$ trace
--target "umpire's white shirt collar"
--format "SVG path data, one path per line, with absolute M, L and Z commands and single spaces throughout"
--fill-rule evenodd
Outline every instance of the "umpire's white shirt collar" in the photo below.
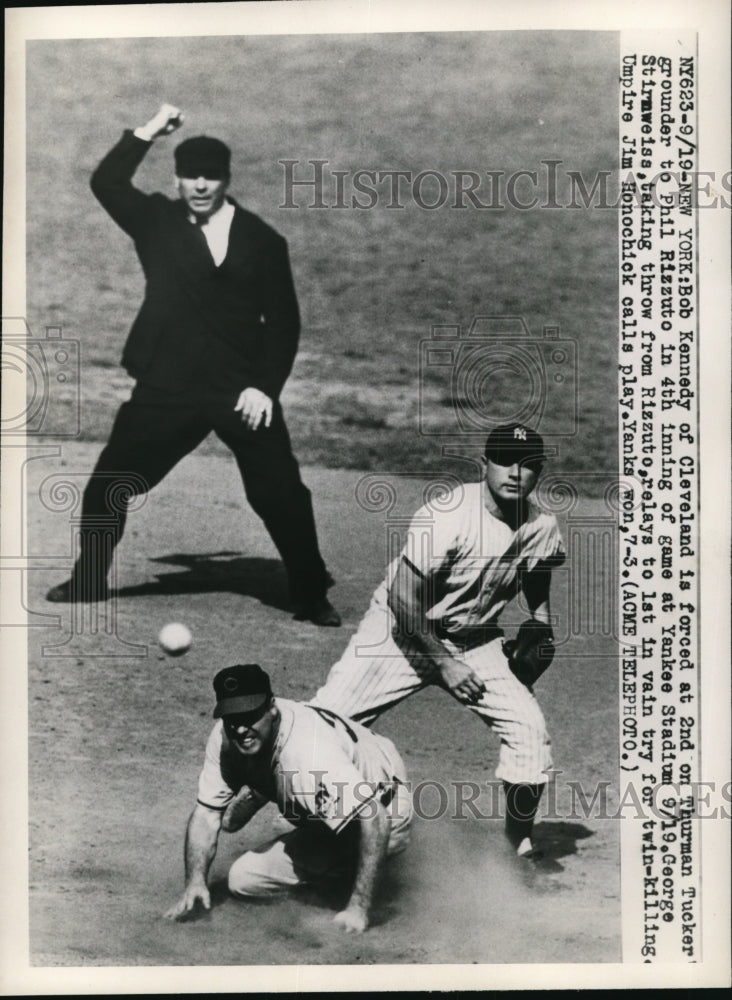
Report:
M 205 237 L 215 263 L 218 267 L 223 261 L 228 250 L 229 234 L 235 210 L 234 204 L 227 199 L 220 208 L 214 213 L 200 227 Z M 195 218 L 189 214 L 188 218 L 191 223 L 195 225 Z

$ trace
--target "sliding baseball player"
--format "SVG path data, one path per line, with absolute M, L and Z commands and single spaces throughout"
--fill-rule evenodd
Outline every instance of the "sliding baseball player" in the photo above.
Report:
M 412 806 L 403 764 L 393 742 L 328 710 L 273 696 L 268 674 L 255 664 L 238 664 L 219 671 L 213 681 L 217 699 L 214 715 L 217 720 L 210 734 L 199 779 L 197 800 L 188 822 L 185 841 L 185 886 L 182 896 L 164 915 L 171 920 L 185 920 L 200 908 L 211 909 L 207 875 L 215 857 L 220 830 L 234 832 L 242 828 L 265 803 L 274 801 L 295 829 L 239 856 L 228 873 L 230 893 L 243 900 L 270 898 L 304 885 L 349 880 L 352 888 L 347 906 L 333 918 L 336 925 L 348 933 L 360 933 L 368 927 L 375 884 L 387 857 L 401 852 L 408 845 Z

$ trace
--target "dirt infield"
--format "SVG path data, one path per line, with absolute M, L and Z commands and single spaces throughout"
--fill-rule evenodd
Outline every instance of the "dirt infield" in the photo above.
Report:
M 386 548 L 385 513 L 366 511 L 354 500 L 361 473 L 313 469 L 303 472 L 313 492 L 325 556 L 337 582 L 332 597 L 344 615 L 344 628 L 325 630 L 293 621 L 286 604 L 284 575 L 267 535 L 245 505 L 234 463 L 214 455 L 195 455 L 185 460 L 131 518 L 116 562 L 118 597 L 106 606 L 84 611 L 71 632 L 71 609 L 45 604 L 42 594 L 68 569 L 73 510 L 58 498 L 61 480 L 82 486 L 99 446 L 76 443 L 28 464 L 31 566 L 28 600 L 33 626 L 29 631 L 31 928 L 31 964 L 65 966 L 606 962 L 620 960 L 618 822 L 573 810 L 569 782 L 577 782 L 588 795 L 601 780 L 609 783 L 609 812 L 616 792 L 617 680 L 612 640 L 583 632 L 565 643 L 537 693 L 549 722 L 558 774 L 552 815 L 541 812 L 536 835 L 563 870 L 528 882 L 505 854 L 501 819 L 491 805 L 489 786 L 499 745 L 478 721 L 443 693 L 429 689 L 382 717 L 375 727 L 396 741 L 419 793 L 421 809 L 409 851 L 392 863 L 379 897 L 374 928 L 361 939 L 341 937 L 330 924 L 337 900 L 311 895 L 266 905 L 242 904 L 226 896 L 226 867 L 247 844 L 266 835 L 275 817 L 267 811 L 245 832 L 222 836 L 212 874 L 215 904 L 211 914 L 184 925 L 171 925 L 160 916 L 182 889 L 182 834 L 193 800 L 205 740 L 211 724 L 212 675 L 226 663 L 257 659 L 271 672 L 277 694 L 298 699 L 311 696 L 355 628 L 383 569 Z M 162 624 L 182 620 L 194 631 L 194 646 L 182 659 L 167 659 L 154 643 Z M 598 501 L 581 502 L 582 523 L 562 520 L 575 551 L 608 516 Z M 579 621 L 570 605 L 577 597 L 559 572 L 552 599 L 561 622 Z M 398 502 L 411 511 L 420 504 L 424 480 L 405 478 L 397 481 Z M 461 807 L 460 783 L 481 782 L 478 817 Z M 435 782 L 440 782 L 448 798 L 443 806 Z

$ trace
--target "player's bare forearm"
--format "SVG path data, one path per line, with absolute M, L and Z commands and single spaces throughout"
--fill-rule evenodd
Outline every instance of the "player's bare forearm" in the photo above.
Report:
M 185 843 L 185 873 L 187 882 L 199 878 L 205 882 L 208 872 L 216 853 L 218 838 L 222 820 L 222 814 L 218 811 L 196 804 L 188 822 Z
M 222 818 L 221 813 L 196 804 L 187 824 L 185 843 L 185 887 L 183 895 L 165 914 L 166 918 L 176 920 L 183 920 L 193 912 L 199 904 L 206 910 L 210 909 L 210 896 L 207 885 L 207 876 L 216 853 L 217 844 Z
M 423 595 L 423 582 L 416 572 L 406 560 L 402 559 L 389 590 L 388 602 L 401 633 L 406 636 L 421 650 L 425 653 L 425 658 L 436 664 L 450 655 L 434 633 L 433 623 L 426 616 Z
M 353 889 L 346 909 L 337 914 L 334 920 L 345 932 L 360 933 L 368 927 L 374 891 L 379 874 L 387 854 L 391 821 L 383 805 L 373 800 L 373 810 L 368 806 L 355 821 L 360 824 L 359 855 Z
M 457 696 L 471 702 L 478 700 L 485 690 L 485 684 L 469 667 L 450 653 L 435 634 L 432 621 L 426 616 L 423 592 L 424 582 L 406 560 L 402 559 L 389 592 L 389 605 L 395 617 L 399 628 L 436 668 L 446 686 Z

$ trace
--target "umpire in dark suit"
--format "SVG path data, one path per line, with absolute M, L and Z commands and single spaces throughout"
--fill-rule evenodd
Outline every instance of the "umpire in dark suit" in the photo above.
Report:
M 201 136 L 182 142 L 175 151 L 176 181 L 180 198 L 174 201 L 160 194 L 146 195 L 132 185 L 132 176 L 157 137 L 174 132 L 183 122 L 179 109 L 165 104 L 146 126 L 125 133 L 92 174 L 91 189 L 111 217 L 133 240 L 147 281 L 144 301 L 126 342 L 121 363 L 137 381 L 129 401 L 119 409 L 108 444 L 101 454 L 84 494 L 79 556 L 70 579 L 50 590 L 49 601 L 97 601 L 108 597 L 107 575 L 114 550 L 124 531 L 127 500 L 152 488 L 213 430 L 235 455 L 250 505 L 263 520 L 286 566 L 296 617 L 323 625 L 340 625 L 340 617 L 325 596 L 331 581 L 319 552 L 310 493 L 301 481 L 278 398 L 294 362 L 301 325 L 285 239 L 226 195 L 230 177 L 230 150 L 219 140 Z

